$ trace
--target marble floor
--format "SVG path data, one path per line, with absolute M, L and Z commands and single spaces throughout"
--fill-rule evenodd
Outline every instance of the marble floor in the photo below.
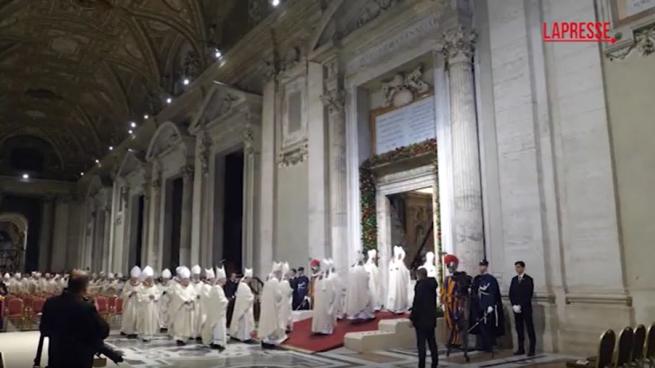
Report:
M 292 367 L 309 368 L 390 367 L 408 368 L 417 366 L 416 349 L 395 349 L 361 354 L 342 348 L 325 353 L 313 354 L 284 350 L 262 350 L 259 345 L 251 345 L 235 342 L 229 344 L 227 349 L 221 353 L 196 344 L 179 347 L 172 341 L 165 337 L 156 338 L 148 343 L 127 339 L 117 335 L 112 335 L 107 342 L 125 353 L 126 361 L 119 367 L 146 368 L 179 368 L 258 367 L 281 368 Z M 454 354 L 446 358 L 443 351 L 440 355 L 440 367 L 487 367 L 491 368 L 518 367 L 538 367 L 542 368 L 563 367 L 565 361 L 573 358 L 554 354 L 539 354 L 531 359 L 512 356 L 510 351 L 499 351 L 493 359 L 488 354 L 472 353 L 470 362 L 466 363 L 461 354 Z M 31 367 L 38 336 L 36 332 L 0 333 L 0 349 L 5 357 L 6 367 L 11 368 Z

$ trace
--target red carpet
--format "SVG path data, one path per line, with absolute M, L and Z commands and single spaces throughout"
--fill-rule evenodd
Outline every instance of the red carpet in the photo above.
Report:
M 294 348 L 313 353 L 326 351 L 343 346 L 345 334 L 349 332 L 356 332 L 377 330 L 379 321 L 385 319 L 407 318 L 407 315 L 398 315 L 387 312 L 377 312 L 375 319 L 366 322 L 353 324 L 348 320 L 340 320 L 334 330 L 333 335 L 312 335 L 311 330 L 312 318 L 299 321 L 294 323 L 292 333 L 288 334 L 289 338 L 283 344 L 284 347 Z

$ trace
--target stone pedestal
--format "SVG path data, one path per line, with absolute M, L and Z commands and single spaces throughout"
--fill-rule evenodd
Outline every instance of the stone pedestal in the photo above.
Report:
M 479 155 L 475 98 L 472 63 L 474 34 L 461 28 L 444 33 L 444 52 L 446 58 L 449 78 L 451 126 L 452 132 L 453 192 L 454 200 L 454 253 L 460 260 L 460 268 L 468 273 L 475 274 L 477 264 L 484 256 L 483 222 Z

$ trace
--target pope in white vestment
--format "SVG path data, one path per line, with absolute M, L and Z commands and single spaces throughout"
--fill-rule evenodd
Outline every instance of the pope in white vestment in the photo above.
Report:
M 170 319 L 169 324 L 169 332 L 176 341 L 178 345 L 184 345 L 189 339 L 193 337 L 193 330 L 196 319 L 195 314 L 196 309 L 195 305 L 198 301 L 197 297 L 196 290 L 190 283 L 190 272 L 188 268 L 183 266 L 178 268 L 178 275 L 179 282 L 173 287 L 170 293 L 171 298 L 169 312 Z
M 369 275 L 364 267 L 363 254 L 360 253 L 358 262 L 349 270 L 348 277 L 348 285 L 346 303 L 346 310 L 349 320 L 367 320 L 375 317 L 374 312 L 372 299 L 369 284 Z
M 229 332 L 231 337 L 244 342 L 253 340 L 251 334 L 255 329 L 254 310 L 253 308 L 255 297 L 247 283 L 252 277 L 252 269 L 245 268 L 243 277 L 238 284 L 238 287 L 236 293 L 234 309 Z
M 329 263 L 325 259 L 320 266 L 324 271 L 315 279 L 314 300 L 312 315 L 312 333 L 317 334 L 332 334 L 335 324 L 336 319 L 335 315 L 336 311 L 335 304 L 336 300 L 335 287 L 332 280 L 329 277 Z
M 376 263 L 377 251 L 374 249 L 368 250 L 367 254 L 368 258 L 364 266 L 369 275 L 369 289 L 371 293 L 374 310 L 377 311 L 382 308 L 383 300 L 383 294 L 384 294 L 380 277 L 379 269 Z
M 291 273 L 290 268 L 288 262 L 284 262 L 282 266 L 282 271 L 283 277 L 279 285 L 281 290 L 282 300 L 279 313 L 280 317 L 280 321 L 284 323 L 286 331 L 288 332 L 292 331 L 293 327 L 292 311 L 293 309 L 292 304 L 293 300 L 293 290 L 290 284 Z
M 161 296 L 159 304 L 159 326 L 161 330 L 167 330 L 169 323 L 169 314 L 170 294 L 174 285 L 174 284 L 171 280 L 172 275 L 168 267 L 162 271 L 161 276 L 161 282 L 159 286 Z
M 208 345 L 213 349 L 223 351 L 227 345 L 227 336 L 226 323 L 228 300 L 224 293 L 223 286 L 227 280 L 226 273 L 223 267 L 216 268 L 216 275 L 210 270 L 206 272 L 207 283 L 203 289 L 203 296 L 201 297 L 202 307 L 206 314 L 206 318 L 203 326 L 202 335 L 202 340 L 204 344 Z
M 280 284 L 282 276 L 282 263 L 274 262 L 271 275 L 264 285 L 261 300 L 261 312 L 259 322 L 258 335 L 262 342 L 262 347 L 269 347 L 280 344 L 287 339 L 286 330 L 286 322 L 280 319 L 281 315 L 282 305 L 284 301 Z
M 422 268 L 426 269 L 428 277 L 435 278 L 437 277 L 437 269 L 435 263 L 435 255 L 433 252 L 430 251 L 425 254 L 425 263 L 418 268 Z
M 153 283 L 154 271 L 150 266 L 146 266 L 142 273 L 143 282 L 137 289 L 137 299 L 138 303 L 137 312 L 137 333 L 143 341 L 148 341 L 156 334 L 159 329 L 159 309 L 160 293 L 159 288 Z
M 136 337 L 137 301 L 137 289 L 140 283 L 139 278 L 141 275 L 141 270 L 138 266 L 134 266 L 130 272 L 130 280 L 124 286 L 121 294 L 121 298 L 123 303 L 123 312 L 120 330 L 122 334 L 132 338 Z
M 403 313 L 407 311 L 409 307 L 409 296 L 410 274 L 404 262 L 405 253 L 401 246 L 394 246 L 393 251 L 394 256 L 389 265 L 389 280 L 388 293 L 386 307 L 387 310 L 394 313 Z

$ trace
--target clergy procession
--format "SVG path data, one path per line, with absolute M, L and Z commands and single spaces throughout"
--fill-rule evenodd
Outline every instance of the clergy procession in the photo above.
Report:
M 304 268 L 291 269 L 287 262 L 275 262 L 261 287 L 257 287 L 259 279 L 253 276 L 253 270 L 246 268 L 240 278 L 233 274 L 229 279 L 223 266 L 203 270 L 198 264 L 190 268 L 183 266 L 175 268 L 175 276 L 166 268 L 157 276 L 151 266 L 133 267 L 125 279 L 122 274 L 102 273 L 91 275 L 87 295 L 102 315 L 105 307 L 101 300 L 111 300 L 114 313 L 120 316 L 119 331 L 122 336 L 147 342 L 157 336 L 169 336 L 180 346 L 190 343 L 200 343 L 220 352 L 227 348 L 229 338 L 246 343 L 261 343 L 262 348 L 269 349 L 282 345 L 293 332 L 294 313 L 311 310 L 311 333 L 316 336 L 330 336 L 341 319 L 351 324 L 373 320 L 381 310 L 400 316 L 411 310 L 412 321 L 426 320 L 416 315 L 426 308 L 415 304 L 426 295 L 414 295 L 416 291 L 425 290 L 425 283 L 421 284 L 421 276 L 434 281 L 435 303 L 437 302 L 436 287 L 439 274 L 434 253 L 426 252 L 423 265 L 413 270 L 420 282 L 413 280 L 405 261 L 405 250 L 400 246 L 395 246 L 387 269 L 388 279 L 384 285 L 375 249 L 359 253 L 356 262 L 343 274 L 339 274 L 331 259 L 309 261 L 310 277 L 304 276 Z M 462 350 L 468 361 L 469 333 L 478 335 L 476 348 L 493 353 L 496 338 L 504 333 L 504 320 L 499 287 L 496 278 L 487 272 L 488 261 L 480 261 L 480 274 L 473 278 L 458 269 L 459 259 L 453 255 L 444 255 L 443 264 L 449 273 L 444 279 L 438 296 L 448 330 L 447 355 L 453 350 Z M 5 274 L 2 282 L 9 295 L 17 298 L 37 295 L 45 297 L 60 294 L 67 286 L 67 275 L 34 272 L 27 277 Z M 520 292 L 523 301 L 513 306 L 514 315 L 527 325 L 530 342 L 529 354 L 534 354 L 534 328 L 529 314 L 531 290 Z M 420 345 L 419 335 L 425 336 L 425 329 L 414 322 Z M 522 330 L 519 353 L 524 353 Z M 427 313 L 437 315 L 437 306 Z M 516 295 L 517 283 L 509 295 Z M 427 336 L 435 335 L 433 327 Z

